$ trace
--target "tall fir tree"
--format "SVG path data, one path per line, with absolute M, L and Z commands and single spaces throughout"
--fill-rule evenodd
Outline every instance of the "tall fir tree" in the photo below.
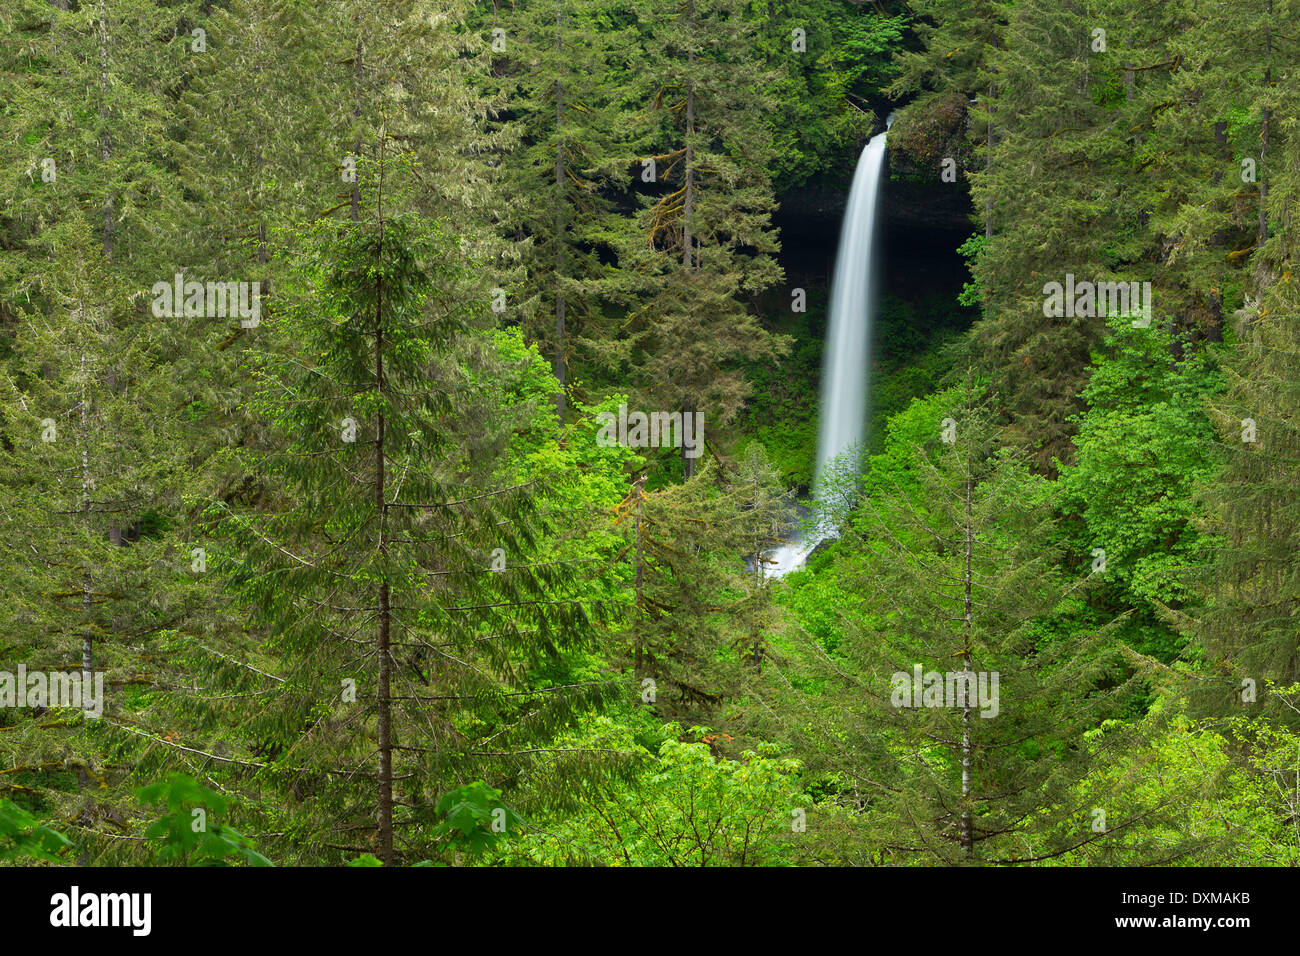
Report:
M 777 532 L 788 509 L 776 474 L 759 446 L 751 446 L 738 466 L 725 470 L 711 463 L 685 483 L 647 492 L 645 476 L 638 478 L 618 512 L 629 539 L 625 550 L 632 568 L 633 613 L 622 636 L 637 680 L 654 682 L 658 712 L 669 719 L 729 727 L 726 707 L 747 683 L 746 671 L 760 670 L 769 650 L 766 634 L 776 620 L 764 568 L 764 556 L 777 542 Z
M 463 398 L 447 378 L 431 372 L 471 321 L 473 283 L 454 237 L 411 214 L 388 212 L 378 189 L 361 218 L 323 221 L 297 256 L 292 306 L 279 317 L 298 349 L 265 359 L 261 405 L 285 443 L 256 466 L 282 476 L 283 488 L 273 509 L 257 515 L 227 510 L 231 572 L 281 673 L 244 732 L 264 756 L 264 778 L 286 789 L 289 833 L 308 853 L 336 859 L 339 851 L 371 851 L 386 864 L 435 854 L 425 826 L 437 822 L 437 799 L 463 781 L 487 777 L 535 794 L 545 782 L 596 771 L 599 754 L 547 749 L 539 741 L 578 709 L 591 707 L 609 692 L 603 683 L 564 687 L 533 687 L 528 675 L 564 651 L 589 647 L 595 639 L 590 604 L 572 594 L 573 577 L 557 566 L 533 562 L 548 523 L 535 481 L 489 489 L 465 480 L 455 442 L 443 425 Z
M 773 142 L 765 121 L 773 106 L 763 87 L 769 78 L 751 53 L 755 25 L 741 5 L 731 0 L 682 0 L 668 8 L 640 9 L 645 57 L 637 64 L 638 85 L 658 153 L 642 157 L 637 170 L 642 184 L 655 183 L 653 191 L 642 194 L 636 232 L 620 251 L 620 265 L 637 276 L 641 288 L 626 318 L 625 356 L 641 395 L 663 407 L 703 413 L 708 429 L 730 422 L 750 391 L 738 364 L 741 360 L 770 359 L 788 352 L 788 339 L 766 332 L 744 299 L 780 282 L 784 276 L 775 256 L 780 246 L 770 220 L 774 202 L 769 174 Z M 682 450 L 683 475 L 691 477 L 696 461 Z
M 1068 787 L 1089 772 L 1078 753 L 1083 734 L 1116 712 L 1125 683 L 1100 628 L 1071 632 L 1067 622 L 1078 611 L 1086 581 L 1063 576 L 1053 523 L 1052 485 L 1031 473 L 1023 457 L 996 446 L 993 417 L 969 384 L 949 391 L 946 414 L 889 474 L 868 475 L 873 492 L 862 500 L 840 546 L 838 585 L 856 600 L 836 645 L 810 644 L 782 670 L 774 686 L 791 699 L 787 729 L 808 748 L 811 767 L 829 773 L 844 802 L 860 810 L 854 842 L 876 862 L 1025 863 L 1098 839 L 1085 812 L 1068 804 Z
M 611 193 L 624 185 L 631 144 L 623 141 L 633 126 L 618 91 L 619 50 L 636 41 L 632 31 L 622 24 L 613 6 L 601 0 L 536 0 L 514 7 L 502 21 L 507 102 L 520 147 L 507 158 L 502 185 L 514 196 L 515 234 L 523 244 L 527 274 L 518 309 L 529 316 L 530 337 L 548 353 L 560 388 L 554 400 L 561 425 L 567 419 L 569 367 L 585 339 L 603 335 L 602 290 L 617 280 L 617 268 L 604 262 L 625 220 L 614 211 Z
M 79 670 L 106 682 L 105 716 L 96 721 L 40 716 L 27 727 L 60 728 L 53 734 L 18 735 L 18 765 L 57 766 L 61 760 L 76 771 L 38 773 L 44 803 L 84 830 L 95 831 L 103 815 L 120 817 L 129 760 L 122 761 L 108 729 L 149 686 L 165 686 L 173 671 L 159 643 L 202 599 L 181 573 L 179 504 L 193 477 L 187 465 L 174 362 L 186 346 L 181 325 L 152 311 L 147 293 L 175 248 L 159 239 L 162 206 L 179 188 L 166 166 L 171 94 L 183 70 L 185 28 L 193 8 L 185 2 L 161 9 L 144 0 L 103 0 L 94 4 L 18 3 L 0 13 L 2 65 L 10 98 L 0 114 L 0 163 L 21 175 L 0 179 L 0 200 L 6 209 L 0 271 L 5 331 L 0 466 L 12 508 L 1 532 L 6 558 L 0 600 L 19 628 L 13 652 L 48 670 Z
M 1300 78 L 1291 70 L 1281 72 L 1271 97 L 1278 121 L 1271 134 L 1274 159 L 1268 163 L 1271 186 L 1262 209 L 1270 228 L 1266 242 L 1250 257 L 1250 279 L 1244 303 L 1224 351 L 1225 393 L 1211 408 L 1221 439 L 1215 447 L 1221 471 L 1207 490 L 1207 529 L 1218 536 L 1215 561 L 1202 585 L 1210 603 L 1198 621 L 1189 622 L 1205 651 L 1211 678 L 1199 696 L 1199 706 L 1216 711 L 1239 707 L 1249 697 L 1294 721 L 1293 709 L 1280 706 L 1267 685 L 1288 686 L 1300 680 L 1300 646 L 1294 621 L 1300 612 L 1300 566 L 1296 556 L 1300 513 L 1295 492 L 1300 445 L 1297 417 L 1300 356 L 1293 331 L 1300 306 L 1296 275 L 1300 243 L 1293 209 L 1300 191 L 1300 131 L 1294 118 L 1300 101 Z

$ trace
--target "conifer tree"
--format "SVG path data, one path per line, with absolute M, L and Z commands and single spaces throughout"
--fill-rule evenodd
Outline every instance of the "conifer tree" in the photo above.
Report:
M 371 851 L 386 863 L 418 860 L 433 851 L 423 827 L 435 821 L 437 800 L 460 782 L 487 777 L 536 793 L 563 774 L 579 780 L 595 755 L 535 745 L 577 708 L 592 707 L 609 689 L 599 682 L 577 687 L 533 687 L 528 675 L 567 650 L 588 647 L 594 639 L 589 604 L 573 597 L 563 569 L 533 562 L 548 523 L 535 481 L 490 489 L 466 480 L 458 451 L 443 425 L 466 398 L 439 363 L 474 313 L 473 284 L 454 238 L 439 226 L 385 207 L 381 180 L 361 219 L 326 220 L 313 228 L 297 256 L 291 305 L 279 319 L 295 351 L 265 356 L 260 404 L 284 442 L 257 466 L 280 476 L 284 489 L 266 513 L 247 514 L 219 505 L 231 537 L 230 570 L 279 671 L 261 710 L 243 725 L 247 738 L 258 742 L 266 779 L 287 791 L 289 832 L 309 853 L 337 859 L 337 851 Z
M 775 74 L 768 88 L 777 107 L 771 125 L 775 155 L 770 174 L 779 194 L 822 180 L 842 180 L 847 183 L 860 150 L 853 147 L 867 135 L 875 118 L 864 106 L 866 97 L 875 96 L 898 70 L 888 55 L 903 44 L 908 22 L 898 3 L 867 7 L 832 0 L 760 0 L 747 8 L 756 25 L 755 45 L 766 68 Z
M 1296 492 L 1300 441 L 1297 412 L 1300 407 L 1300 355 L 1294 331 L 1300 303 L 1295 272 L 1299 246 L 1293 206 L 1300 195 L 1300 140 L 1293 120 L 1279 126 L 1274 142 L 1279 154 L 1265 210 L 1267 220 L 1275 225 L 1263 247 L 1252 256 L 1253 280 L 1224 356 L 1226 392 L 1211 408 L 1221 438 L 1215 447 L 1221 471 L 1206 493 L 1208 529 L 1218 536 L 1215 563 L 1201 582 L 1210 604 L 1197 622 L 1190 622 L 1205 650 L 1210 674 L 1197 703 L 1213 710 L 1238 707 L 1250 697 L 1275 709 L 1276 700 L 1265 689 L 1268 682 L 1284 686 L 1300 681 L 1300 645 L 1294 625 L 1300 604 L 1300 564 L 1297 560 L 1300 517 Z M 1276 92 L 1280 115 L 1293 115 L 1300 98 L 1300 83 L 1292 70 Z M 1294 712 L 1287 707 L 1275 710 L 1294 721 Z M 1246 681 L 1256 692 L 1245 695 Z
M 177 108 L 185 132 L 173 146 L 174 160 L 187 190 L 168 218 L 187 264 L 218 276 L 235 275 L 258 282 L 264 298 L 274 291 L 268 271 L 278 260 L 272 247 L 279 229 L 321 213 L 323 199 L 338 201 L 348 195 L 346 157 L 332 157 L 327 127 L 331 107 L 323 103 L 319 81 L 303 82 L 323 74 L 325 57 L 320 23 L 311 21 L 303 5 L 280 0 L 235 0 L 228 9 L 217 7 L 195 29 L 202 34 L 201 49 L 190 54 L 186 83 Z
M 778 477 L 759 446 L 751 446 L 738 468 L 721 474 L 713 463 L 685 483 L 647 493 L 644 476 L 636 481 L 619 514 L 630 538 L 627 549 L 633 569 L 634 610 L 624 635 L 636 678 L 654 680 L 660 712 L 674 720 L 716 721 L 719 709 L 743 687 L 746 669 L 760 669 L 768 650 L 764 632 L 776 622 L 763 569 L 763 556 L 774 544 L 786 506 L 779 490 Z
M 1026 862 L 1096 838 L 1085 813 L 1062 803 L 1062 787 L 1086 774 L 1076 749 L 1082 735 L 1114 711 L 1122 681 L 1115 687 L 1102 629 L 1071 632 L 1064 623 L 1077 612 L 1084 581 L 1064 578 L 1052 529 L 1052 488 L 1012 452 L 996 448 L 994 422 L 967 386 L 952 390 L 950 410 L 924 443 L 913 448 L 904 471 L 876 476 L 876 492 L 864 499 L 840 546 L 839 585 L 860 601 L 835 648 L 809 647 L 808 668 L 784 669 L 788 689 L 801 703 L 790 726 L 843 789 L 842 799 L 858 806 L 867 852 L 878 861 L 902 861 L 916 853 L 927 863 Z M 798 693 L 808 680 L 835 689 L 815 696 Z
M 179 77 L 188 4 L 172 4 L 161 17 L 157 5 L 139 0 L 105 0 L 75 8 L 65 3 L 18 3 L 0 13 L 7 105 L 0 113 L 0 163 L 22 175 L 0 178 L 0 199 L 6 211 L 0 266 L 6 344 L 0 391 L 0 478 L 11 506 L 0 529 L 5 553 L 0 605 L 16 626 L 14 656 L 50 671 L 74 670 L 105 680 L 105 716 L 96 721 L 35 716 L 26 729 L 59 728 L 55 733 L 17 735 L 16 765 L 50 766 L 64 760 L 76 773 L 41 775 L 46 801 L 84 829 L 95 830 L 101 813 L 119 816 L 124 767 L 107 730 L 140 688 L 165 685 L 171 670 L 159 642 L 198 601 L 193 579 L 184 577 L 177 518 L 182 494 L 190 482 L 172 362 L 184 346 L 180 328 L 152 312 L 147 292 L 175 248 L 157 240 L 162 205 L 179 187 L 165 169 L 169 90 Z M 59 790 L 85 787 L 92 779 L 98 786 L 74 801 Z
M 1137 211 L 1126 200 L 1127 180 L 1116 173 L 1128 151 L 1117 131 L 1124 117 L 1099 97 L 1094 74 L 1113 34 L 1121 35 L 1120 24 L 1095 16 L 1084 2 L 1049 3 L 1030 0 L 1009 10 L 1007 34 L 1034 39 L 997 48 L 988 61 L 999 78 L 990 101 L 993 113 L 1016 117 L 984 150 L 987 165 L 970 175 L 976 205 L 988 208 L 994 226 L 972 267 L 983 295 L 983 317 L 976 329 L 976 344 L 994 371 L 996 388 L 1011 420 L 1011 439 L 1036 450 L 1039 466 L 1050 473 L 1054 457 L 1068 462 L 1069 417 L 1077 412 L 1091 346 L 1099 341 L 1105 324 L 1096 309 L 1075 310 L 1071 301 L 1061 317 L 1047 314 L 1044 285 L 1053 281 L 1066 284 L 1068 274 L 1082 282 L 1129 281 L 1151 275 L 1141 262 L 1145 246 Z
M 894 58 L 900 73 L 889 88 L 892 95 L 920 94 L 916 102 L 907 104 L 910 111 L 925 113 L 943 100 L 957 95 L 965 99 L 990 95 L 987 71 L 1005 25 L 1004 6 L 990 0 L 967 2 L 963 0 L 921 0 L 911 6 L 914 17 L 912 25 L 920 48 L 900 50 Z M 971 129 L 971 135 L 981 139 L 987 129 Z M 982 110 L 981 122 L 987 124 L 991 118 Z
M 1164 4 L 1164 34 L 1146 63 L 1125 72 L 1125 90 L 1135 106 L 1133 121 L 1138 132 L 1138 170 L 1143 181 L 1144 208 L 1149 208 L 1169 277 L 1161 294 L 1176 327 L 1212 341 L 1222 340 L 1226 314 L 1240 306 L 1244 275 L 1251 254 L 1268 237 L 1265 210 L 1269 179 L 1282 149 L 1281 100 L 1280 67 L 1282 24 L 1294 22 L 1296 9 L 1288 0 L 1255 0 L 1228 8 L 1192 2 Z
M 602 315 L 598 292 L 614 278 L 600 260 L 622 225 L 609 200 L 614 185 L 622 189 L 632 151 L 626 140 L 633 126 L 620 101 L 616 51 L 636 41 L 630 30 L 620 26 L 609 4 L 595 0 L 533 0 L 513 8 L 505 22 L 508 101 L 520 147 L 508 157 L 503 186 L 515 197 L 516 235 L 523 240 L 527 278 L 519 309 L 531 315 L 530 338 L 544 345 L 560 388 L 554 401 L 561 424 L 566 420 L 568 371 L 575 345 L 598 331 Z
M 627 319 L 626 356 L 642 394 L 662 407 L 704 413 L 707 428 L 715 428 L 733 418 L 749 392 L 737 361 L 776 357 L 788 350 L 788 341 L 764 330 L 744 300 L 782 280 L 783 273 L 775 258 L 779 243 L 770 222 L 774 202 L 769 175 L 773 143 L 764 123 L 773 106 L 763 88 L 767 78 L 750 53 L 755 25 L 735 0 L 683 0 L 672 5 L 641 10 L 646 55 L 637 65 L 638 87 L 654 129 L 655 154 L 641 158 L 640 181 L 657 183 L 655 192 L 643 195 L 636 233 L 620 251 L 620 265 L 639 276 L 643 284 Z M 683 450 L 683 473 L 689 479 L 695 463 Z
M 188 481 L 180 425 L 169 410 L 169 369 L 158 362 L 158 323 L 143 322 L 122 304 L 130 300 L 107 260 L 93 224 L 75 218 L 61 227 L 54 266 L 30 287 L 47 312 L 24 311 L 0 386 L 0 484 L 5 490 L 6 507 L 0 535 L 4 553 L 0 606 L 11 626 L 2 656 L 50 672 L 81 671 L 83 685 L 103 686 L 94 719 L 42 718 L 39 713 L 20 712 L 33 723 L 62 730 L 17 738 L 18 766 L 67 762 L 80 788 L 95 780 L 95 795 L 64 801 L 51 789 L 45 796 L 81 826 L 95 830 L 99 812 L 120 813 L 122 771 L 106 727 L 133 719 L 124 713 L 124 700 L 136 687 L 164 686 L 174 671 L 159 641 L 183 622 L 202 599 L 197 579 L 184 573 L 191 561 L 182 551 L 177 516 Z
M 924 0 L 913 7 L 913 28 L 921 45 L 919 49 L 904 49 L 894 55 L 899 74 L 888 90 L 894 97 L 915 93 L 917 98 L 904 107 L 895 137 L 905 151 L 916 153 L 920 147 L 929 159 L 965 159 L 970 152 L 958 140 L 957 156 L 930 157 L 931 146 L 914 141 L 913 129 L 929 130 L 941 124 L 960 131 L 960 138 L 981 142 L 985 148 L 984 164 L 991 164 L 996 128 L 994 117 L 997 67 L 991 63 L 1001 45 L 1007 19 L 1006 5 L 986 0 L 971 3 L 963 0 Z M 992 197 L 985 199 L 982 212 L 985 238 L 992 238 L 994 226 Z M 972 111 L 971 103 L 981 104 Z

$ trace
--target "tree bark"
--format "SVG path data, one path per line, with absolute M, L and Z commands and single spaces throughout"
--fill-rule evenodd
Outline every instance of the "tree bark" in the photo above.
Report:
M 361 33 L 360 14 L 358 14 L 358 34 L 356 47 L 354 71 L 355 81 L 354 117 L 359 126 L 362 109 L 362 89 L 363 69 L 362 62 L 363 50 Z M 354 178 L 351 191 L 351 206 L 350 215 L 353 222 L 359 221 L 359 181 L 360 177 L 359 172 Z M 358 133 L 354 141 L 353 160 L 359 163 L 361 143 Z
M 642 534 L 643 494 L 645 478 L 641 477 L 634 482 L 633 489 L 635 515 L 634 520 L 635 555 L 634 606 L 640 609 L 643 605 L 642 589 L 643 585 Z M 634 669 L 639 676 L 644 661 L 643 642 L 638 638 L 635 650 Z
M 972 562 L 973 540 L 971 479 L 967 477 L 964 490 L 966 515 L 965 524 L 963 652 L 963 672 L 966 688 L 963 713 L 962 758 L 962 779 L 960 840 L 963 853 L 969 860 L 973 855 L 973 822 L 971 812 L 972 773 L 972 751 L 971 730 L 972 714 L 971 699 L 974 679 L 971 650 L 971 636 L 973 617 L 972 586 Z
M 688 6 L 688 67 L 686 111 L 686 139 L 684 161 L 683 236 L 683 266 L 688 272 L 697 267 L 692 226 L 695 178 L 693 140 L 695 133 L 695 100 L 693 82 L 693 67 L 695 62 L 694 45 L 694 5 L 692 1 Z M 684 480 L 689 480 L 695 474 L 695 459 L 688 456 L 684 441 L 681 450 Z M 688 397 L 683 403 L 683 422 L 692 409 L 692 405 Z
M 686 443 L 683 439 L 681 450 L 683 466 L 683 477 L 687 481 L 694 476 L 696 459 L 687 454 Z M 688 400 L 683 403 L 683 433 L 686 429 L 686 423 L 694 412 L 694 405 Z M 696 434 L 697 443 L 703 443 L 703 431 L 701 427 Z
M 1266 106 L 1262 112 L 1261 146 L 1259 164 L 1259 219 L 1257 247 L 1262 247 L 1266 241 L 1268 236 L 1267 211 L 1266 207 L 1269 188 L 1265 164 L 1265 156 L 1269 143 L 1271 112 Z M 1268 1 L 1267 12 L 1270 18 L 1266 30 L 1265 97 L 1272 83 L 1271 76 L 1271 54 L 1272 48 L 1271 17 L 1273 10 L 1272 0 Z
M 553 372 L 558 383 L 555 401 L 559 425 L 564 426 L 566 414 L 566 398 L 564 389 L 566 378 L 566 301 L 561 282 L 565 236 L 564 207 L 564 180 L 565 164 L 561 132 L 564 114 L 563 96 L 564 90 L 562 80 L 556 79 L 556 130 L 557 140 L 555 170 L 556 200 L 555 263 L 556 299 L 555 314 L 555 340 L 553 356 Z M 556 56 L 557 70 L 561 62 L 562 50 L 562 22 L 563 8 L 557 5 L 556 20 Z
M 82 512 L 86 530 L 90 529 L 90 498 L 91 476 L 89 450 L 88 397 L 86 358 L 83 352 L 81 359 L 82 391 L 80 405 L 80 421 L 79 438 L 81 449 L 82 479 Z M 93 576 L 88 564 L 82 574 L 82 601 L 85 624 L 82 640 L 82 666 L 83 688 L 93 679 L 94 661 L 94 641 L 91 626 L 91 619 L 93 588 Z
M 106 166 L 110 156 L 110 144 L 108 132 L 107 104 L 108 96 L 107 70 L 108 58 L 108 40 L 105 5 L 104 0 L 99 0 L 100 58 L 100 80 L 101 100 L 99 106 L 99 113 L 101 124 L 101 154 Z M 111 193 L 105 197 L 103 216 L 103 249 L 107 260 L 112 262 L 112 232 L 113 202 Z
M 988 95 L 989 99 L 987 111 L 988 115 L 986 137 L 986 171 L 992 168 L 993 162 L 994 132 L 992 119 L 993 111 L 994 84 L 990 82 Z M 985 239 L 991 239 L 993 235 L 993 208 L 991 195 L 985 202 Z
M 378 664 L 377 709 L 379 764 L 378 821 L 380 860 L 387 866 L 394 865 L 393 796 L 391 693 L 391 614 L 386 562 L 385 441 L 386 419 L 381 405 L 377 418 L 375 446 L 375 503 L 378 525 L 377 549 L 380 567 L 380 582 L 378 590 L 378 629 L 377 642 Z M 375 356 L 375 379 L 377 392 L 381 397 L 384 392 L 382 284 L 377 291 L 376 303 Z M 381 209 L 379 250 L 382 257 L 382 213 Z

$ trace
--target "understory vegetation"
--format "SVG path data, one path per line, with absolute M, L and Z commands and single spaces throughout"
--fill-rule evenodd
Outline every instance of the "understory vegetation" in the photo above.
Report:
M 1300 864 L 1300 87 L 1297 0 L 1007 0 L 5 0 L 0 16 L 0 857 L 4 865 L 1084 866 Z M 859 153 L 890 113 L 888 201 L 879 242 L 907 233 L 948 276 L 933 282 L 896 253 L 879 305 L 861 466 L 817 485 L 818 399 L 838 220 Z M 797 570 L 777 577 L 764 568 L 799 524 L 836 528 Z M 811 222 L 792 243 L 782 224 Z

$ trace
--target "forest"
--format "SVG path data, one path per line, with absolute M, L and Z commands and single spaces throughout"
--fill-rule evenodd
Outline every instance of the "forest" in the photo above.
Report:
M 20 867 L 1279 867 L 1300 865 L 1300 53 L 1299 0 L 103 0 L 5 0 L 0 6 L 0 865 Z M 832 422 L 847 422 L 853 441 L 827 445 Z

